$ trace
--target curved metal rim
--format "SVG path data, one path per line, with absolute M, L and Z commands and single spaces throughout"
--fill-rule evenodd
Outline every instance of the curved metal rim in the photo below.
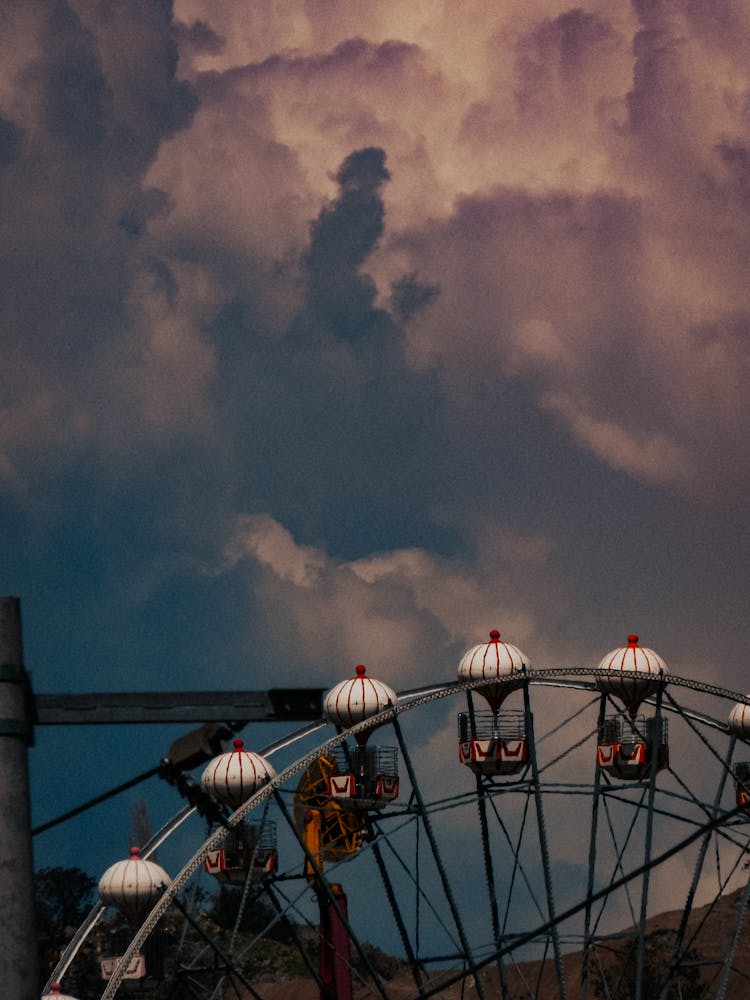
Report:
M 321 755 L 331 751 L 349 738 L 393 720 L 402 713 L 458 694 L 500 684 L 516 685 L 521 679 L 535 686 L 566 686 L 589 690 L 602 690 L 597 680 L 614 676 L 609 669 L 582 667 L 548 667 L 535 669 L 523 669 L 512 676 L 471 681 L 455 681 L 408 690 L 399 695 L 399 702 L 384 709 L 377 714 L 337 734 L 291 764 L 266 784 L 229 817 L 228 824 L 233 827 L 290 779 L 310 765 Z M 122 975 L 116 969 L 100 999 L 111 1000 L 119 987 L 128 962 L 141 946 L 168 908 L 172 900 L 203 862 L 208 851 L 215 849 L 224 835 L 224 829 L 219 829 L 209 836 L 183 867 L 149 913 L 128 946 L 121 963 Z M 714 685 L 669 673 L 661 673 L 650 678 L 666 686 L 679 687 L 731 701 L 750 705 L 750 696 Z M 321 722 L 291 735 L 273 746 L 273 750 L 289 745 L 327 723 Z M 693 713 L 694 719 L 729 735 L 728 724 L 701 713 Z M 644 673 L 636 671 L 616 671 L 617 680 L 644 679 Z
M 49 993 L 54 983 L 61 981 L 75 959 L 85 940 L 104 914 L 106 907 L 100 902 L 96 902 L 72 939 L 64 950 L 43 988 L 43 994 Z M 196 812 L 196 806 L 189 805 L 184 807 L 171 817 L 141 850 L 141 857 L 146 860 L 186 821 Z M 264 756 L 270 756 L 319 730 L 327 724 L 323 720 L 307 725 L 269 744 L 258 752 Z

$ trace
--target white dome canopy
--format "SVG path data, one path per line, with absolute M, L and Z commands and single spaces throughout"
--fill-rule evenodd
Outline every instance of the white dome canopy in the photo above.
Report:
M 129 858 L 115 863 L 102 876 L 99 883 L 99 895 L 103 904 L 117 908 L 130 923 L 138 923 L 149 911 L 171 881 L 166 872 L 158 864 L 141 858 L 139 847 L 132 847 Z
M 266 759 L 257 753 L 244 750 L 244 745 L 242 739 L 235 739 L 234 750 L 218 756 L 209 763 L 202 774 L 201 783 L 204 790 L 235 811 L 258 790 L 275 776 L 276 772 Z
M 639 645 L 639 636 L 631 633 L 628 637 L 628 644 L 611 651 L 604 656 L 598 665 L 598 669 L 610 671 L 608 675 L 597 677 L 597 683 L 600 689 L 620 699 L 628 710 L 632 718 L 635 716 L 642 701 L 657 688 L 660 676 L 668 674 L 668 668 L 664 660 L 653 650 Z M 636 673 L 640 676 L 622 676 L 626 672 Z
M 61 983 L 56 982 L 51 984 L 51 992 L 43 995 L 41 1000 L 76 1000 L 76 998 L 71 996 L 72 995 L 62 993 Z
M 459 681 L 474 681 L 496 679 L 504 683 L 480 688 L 480 693 L 487 699 L 493 711 L 497 711 L 506 695 L 522 684 L 522 669 L 530 665 L 527 657 L 518 647 L 509 642 L 501 640 L 498 629 L 492 629 L 488 642 L 481 643 L 468 650 L 461 659 L 457 670 Z
M 730 731 L 735 735 L 743 739 L 750 739 L 750 706 L 738 701 L 733 707 L 729 715 L 728 724 Z
M 348 728 L 375 715 L 390 705 L 397 705 L 398 697 L 391 687 L 380 681 L 366 676 L 366 667 L 358 664 L 355 677 L 341 682 L 329 691 L 324 701 L 324 713 L 327 721 Z

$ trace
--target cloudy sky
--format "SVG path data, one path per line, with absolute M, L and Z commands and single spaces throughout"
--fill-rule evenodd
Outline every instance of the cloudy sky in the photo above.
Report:
M 369 2 L 365 0 L 10 0 L 0 36 L 0 248 L 3 361 L 0 371 L 0 590 L 22 597 L 26 659 L 39 692 L 334 684 L 359 662 L 399 689 L 453 676 L 461 652 L 496 626 L 538 665 L 593 664 L 634 630 L 677 672 L 746 690 L 747 531 L 750 295 L 750 9 L 740 0 L 588 0 L 574 8 L 561 0 Z

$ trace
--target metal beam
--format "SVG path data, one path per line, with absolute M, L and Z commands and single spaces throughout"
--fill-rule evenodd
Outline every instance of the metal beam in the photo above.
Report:
M 105 725 L 131 723 L 199 723 L 217 721 L 269 722 L 280 721 L 309 721 L 323 718 L 322 703 L 324 688 L 276 688 L 265 691 L 218 691 L 60 694 L 35 694 L 36 725 Z

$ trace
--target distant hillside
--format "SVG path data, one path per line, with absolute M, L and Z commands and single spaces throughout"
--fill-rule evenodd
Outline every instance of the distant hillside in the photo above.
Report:
M 694 909 L 689 919 L 686 940 L 689 944 L 691 959 L 684 972 L 681 994 L 674 990 L 674 997 L 688 1000 L 715 997 L 723 972 L 723 958 L 731 946 L 742 889 L 709 905 Z M 634 929 L 624 929 L 622 933 L 599 943 L 591 957 L 589 999 L 594 1000 L 608 995 L 598 981 L 603 971 L 612 1000 L 630 1000 L 633 995 L 632 982 L 637 938 Z M 675 909 L 653 917 L 647 923 L 647 980 L 643 994 L 644 1000 L 655 1000 L 654 990 L 671 957 L 673 943 L 682 913 Z M 534 997 L 538 1000 L 559 1000 L 559 989 L 552 964 L 548 962 L 539 981 L 540 965 L 536 961 L 505 965 L 505 973 L 512 1000 Z M 747 914 L 728 983 L 727 996 L 736 999 L 750 996 L 750 939 Z M 318 991 L 310 979 L 289 977 L 257 985 L 265 1000 L 315 1000 Z M 384 971 L 389 999 L 400 1000 L 415 996 L 416 991 L 412 973 L 394 959 Z M 580 996 L 581 952 L 563 955 L 563 964 L 568 998 Z M 501 996 L 497 968 L 493 966 L 482 971 L 481 978 L 487 1000 L 498 1000 Z M 474 987 L 460 984 L 440 991 L 441 1000 L 460 1000 L 477 995 Z M 355 987 L 355 1000 L 378 996 L 374 990 L 360 984 Z M 446 974 L 435 974 L 435 981 Z

